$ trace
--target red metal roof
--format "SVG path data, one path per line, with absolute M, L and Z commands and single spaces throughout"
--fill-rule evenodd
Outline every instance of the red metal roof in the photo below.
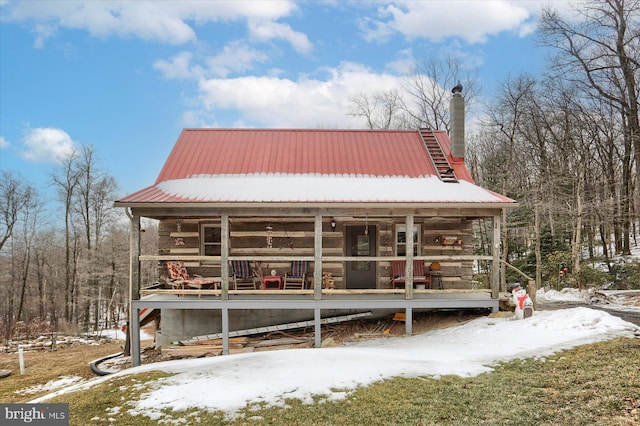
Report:
M 201 177 L 294 175 L 313 176 L 344 176 L 425 178 L 438 175 L 418 130 L 335 130 L 313 129 L 212 129 L 187 129 L 183 130 L 153 186 L 148 187 L 118 200 L 115 204 L 190 202 L 198 201 L 211 202 L 222 202 L 221 198 L 210 198 L 199 194 L 197 200 L 183 192 L 167 193 L 165 183 Z M 458 179 L 474 184 L 463 158 L 451 157 L 449 136 L 443 131 L 434 131 L 435 137 L 454 170 Z M 448 200 L 462 199 L 462 189 L 455 184 L 448 184 L 452 186 Z M 489 197 L 491 202 L 514 203 L 509 198 L 496 194 Z M 247 199 L 247 194 L 224 195 L 224 199 L 229 201 Z M 423 200 L 430 200 L 430 189 L 425 187 Z M 274 198 L 261 201 L 276 201 Z M 369 188 L 375 194 L 378 190 Z M 250 198 L 254 202 L 261 202 L 256 199 Z
M 412 177 L 435 175 L 435 171 L 417 131 L 344 130 L 218 129 L 184 129 L 157 179 L 156 184 L 166 180 L 192 177 L 198 175 L 248 174 L 259 173 L 310 174 L 355 174 L 375 176 L 407 176 Z

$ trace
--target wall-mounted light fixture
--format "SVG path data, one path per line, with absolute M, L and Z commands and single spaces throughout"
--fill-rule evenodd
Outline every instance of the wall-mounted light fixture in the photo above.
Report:
M 330 221 L 330 226 L 332 231 L 335 231 L 337 224 L 335 220 L 335 219 L 332 218 L 331 223 Z
M 273 228 L 269 223 L 266 227 L 266 242 L 267 248 L 272 248 L 273 246 L 273 239 L 272 234 Z

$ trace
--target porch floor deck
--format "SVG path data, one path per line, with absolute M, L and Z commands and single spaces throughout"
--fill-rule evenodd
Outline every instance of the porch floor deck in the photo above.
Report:
M 311 290 L 285 292 L 261 291 L 252 292 L 248 291 L 229 292 L 229 299 L 221 299 L 220 290 L 213 294 L 197 291 L 192 293 L 172 294 L 155 292 L 144 296 L 139 300 L 132 300 L 132 307 L 139 309 L 147 308 L 154 309 L 313 309 L 421 309 L 450 309 L 485 308 L 498 311 L 499 300 L 491 298 L 491 294 L 487 291 L 459 290 L 426 290 L 414 291 L 412 299 L 407 299 L 403 291 L 378 290 L 369 292 L 344 290 L 323 293 L 321 299 L 316 300 Z

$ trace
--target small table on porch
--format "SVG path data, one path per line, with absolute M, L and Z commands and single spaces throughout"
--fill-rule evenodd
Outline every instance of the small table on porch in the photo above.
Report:
M 263 280 L 263 290 L 272 289 L 282 289 L 283 285 L 283 281 L 281 276 L 276 276 L 268 275 L 270 276 L 265 276 Z

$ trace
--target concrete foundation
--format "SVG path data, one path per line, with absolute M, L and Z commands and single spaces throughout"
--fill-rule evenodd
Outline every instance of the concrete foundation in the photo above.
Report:
M 161 309 L 161 327 L 156 332 L 156 346 L 165 347 L 178 340 L 188 339 L 195 336 L 214 334 L 222 332 L 222 315 L 220 309 Z M 270 326 L 292 322 L 314 320 L 314 313 L 313 309 L 290 310 L 272 310 L 264 309 L 258 310 L 240 309 L 229 311 L 229 330 L 234 331 L 259 327 Z M 322 311 L 322 318 L 363 312 L 365 310 L 345 310 L 329 309 Z M 376 315 L 381 316 L 387 315 L 388 311 L 377 310 Z

